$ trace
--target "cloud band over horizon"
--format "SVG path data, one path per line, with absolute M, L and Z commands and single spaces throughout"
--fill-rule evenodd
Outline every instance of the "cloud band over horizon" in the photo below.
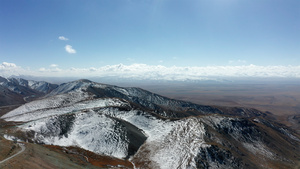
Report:
M 35 76 L 54 77 L 76 77 L 80 78 L 85 77 L 114 77 L 131 78 L 138 79 L 161 80 L 201 80 L 207 77 L 275 77 L 296 78 L 300 78 L 300 66 L 259 66 L 255 65 L 237 66 L 216 66 L 194 67 L 182 67 L 174 66 L 168 67 L 160 65 L 135 64 L 127 65 L 120 64 L 116 65 L 109 65 L 96 68 L 92 67 L 88 68 L 75 68 L 61 69 L 55 64 L 50 65 L 49 68 L 41 68 L 38 70 L 32 70 L 29 68 L 25 69 L 13 63 L 3 62 L 0 66 L 0 76 L 25 75 Z

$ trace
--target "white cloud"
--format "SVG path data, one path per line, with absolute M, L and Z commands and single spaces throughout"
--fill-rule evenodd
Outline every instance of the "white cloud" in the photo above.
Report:
M 51 69 L 51 72 L 59 72 L 64 71 L 62 69 L 55 67 L 57 68 Z
M 45 67 L 44 69 L 43 67 L 38 70 L 41 72 L 46 72 L 47 71 Z
M 68 41 L 69 39 L 63 36 L 59 36 L 58 38 L 59 40 Z
M 52 64 L 48 67 L 51 67 L 48 69 L 43 67 L 38 70 L 38 71 L 44 73 L 42 74 L 47 76 L 47 73 L 50 73 L 51 75 L 51 72 L 57 72 L 64 71 L 62 69 L 58 68 L 58 65 L 56 64 Z
M 66 45 L 65 48 L 66 51 L 71 54 L 75 54 L 76 52 L 75 48 L 74 50 L 71 45 Z
M 26 69 L 24 69 L 20 67 L 13 63 L 3 62 L 4 63 L 0 64 L 0 76 L 2 76 L 7 77 L 13 75 L 18 75 L 23 74 L 25 73 L 30 74 L 30 71 Z
M 50 65 L 50 68 L 40 68 L 39 70 L 33 71 L 29 69 L 24 69 L 20 67 L 13 63 L 3 62 L 0 66 L 0 76 L 23 75 L 39 76 L 52 77 L 76 77 L 80 78 L 99 77 L 108 77 L 110 76 L 118 78 L 118 77 L 131 78 L 141 79 L 164 80 L 197 80 L 206 79 L 212 77 L 277 77 L 281 77 L 300 78 L 300 66 L 259 66 L 255 65 L 235 66 L 216 66 L 194 67 L 180 67 L 174 66 L 168 67 L 160 65 L 135 64 L 127 65 L 120 64 L 116 65 L 109 65 L 101 67 L 74 68 L 66 69 L 61 69 L 55 64 Z
M 92 66 L 89 70 L 92 72 L 98 71 L 97 70 L 97 69 L 93 67 Z
M 59 66 L 56 64 L 52 64 L 51 63 L 50 67 L 54 68 Z
M 17 67 L 16 64 L 12 63 L 4 62 L 0 65 L 0 69 L 4 69 L 15 68 Z

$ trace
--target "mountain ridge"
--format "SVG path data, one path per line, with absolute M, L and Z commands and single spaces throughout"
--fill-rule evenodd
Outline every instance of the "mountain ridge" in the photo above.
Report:
M 127 88 L 97 83 L 87 80 L 79 80 L 59 85 L 46 95 L 34 101 L 29 102 L 6 114 L 1 119 L 24 123 L 16 129 L 16 134 L 12 133 L 4 136 L 9 139 L 14 137 L 34 143 L 64 146 L 76 146 L 100 154 L 130 160 L 138 168 L 245 168 L 254 167 L 261 168 L 292 167 L 299 159 L 299 136 L 284 126 L 266 119 L 266 114 L 254 109 L 238 108 L 228 111 L 209 106 L 204 106 L 182 101 L 171 99 L 137 88 Z

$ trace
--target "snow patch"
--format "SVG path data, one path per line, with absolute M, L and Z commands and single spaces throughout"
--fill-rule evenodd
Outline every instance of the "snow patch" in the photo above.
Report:
M 3 137 L 8 140 L 13 141 L 21 142 L 23 140 L 21 140 L 16 137 L 5 134 L 4 133 Z
M 242 143 L 245 148 L 255 155 L 258 155 L 259 154 L 264 156 L 265 157 L 272 159 L 274 159 L 274 157 L 273 153 L 269 150 L 268 149 L 264 144 L 259 142 L 251 143 L 244 143 L 246 142 Z

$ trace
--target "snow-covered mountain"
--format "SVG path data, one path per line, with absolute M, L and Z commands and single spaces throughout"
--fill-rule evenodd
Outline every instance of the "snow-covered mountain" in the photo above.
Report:
M 0 106 L 8 105 L 21 104 L 30 101 L 34 98 L 43 96 L 43 95 L 47 94 L 57 87 L 59 85 L 48 83 L 49 82 L 39 81 L 27 80 L 20 78 L 4 78 L 0 76 L 0 95 L 2 96 L 0 99 Z
M 164 169 L 175 168 L 263 168 L 290 167 L 296 165 L 300 156 L 299 149 L 300 141 L 298 135 L 284 126 L 266 119 L 265 114 L 256 110 L 244 108 L 226 109 L 219 109 L 214 107 L 199 105 L 187 102 L 170 99 L 138 88 L 126 88 L 92 82 L 88 80 L 79 80 L 60 85 L 42 98 L 25 104 L 0 117 L 7 121 L 25 122 L 18 128 L 24 135 L 18 135 L 19 139 L 25 140 L 37 143 L 50 144 L 61 146 L 76 146 L 100 154 L 119 158 L 128 159 L 138 168 L 160 168 Z
M 8 88 L 12 91 L 19 93 L 22 93 L 21 86 L 27 88 L 43 93 L 48 93 L 58 86 L 58 85 L 49 83 L 44 81 L 39 81 L 27 80 L 20 78 L 6 78 L 0 77 L 0 85 L 4 86 Z

